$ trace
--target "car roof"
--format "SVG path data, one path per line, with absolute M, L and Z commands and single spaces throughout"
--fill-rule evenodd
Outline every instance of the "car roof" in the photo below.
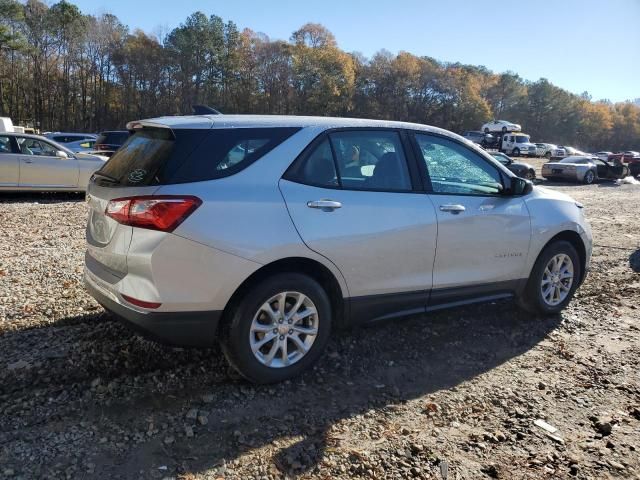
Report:
M 129 122 L 126 128 L 133 129 L 136 125 L 149 126 L 168 127 L 173 129 L 186 128 L 242 128 L 287 127 L 298 127 L 302 128 L 309 127 L 339 128 L 360 127 L 395 128 L 421 130 L 453 137 L 459 136 L 443 129 L 426 125 L 406 122 L 353 118 L 309 116 L 261 115 L 225 115 L 177 116 L 168 116 Z
M 73 132 L 61 132 L 55 131 L 57 132 L 47 132 L 43 135 L 45 136 L 56 135 L 60 135 L 81 136 L 91 136 L 95 137 L 97 135 L 93 133 Z

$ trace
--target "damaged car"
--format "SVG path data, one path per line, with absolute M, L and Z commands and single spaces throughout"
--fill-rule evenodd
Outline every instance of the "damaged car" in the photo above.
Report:
M 552 180 L 562 180 L 579 182 L 587 184 L 591 184 L 600 180 L 610 180 L 621 179 L 629 175 L 629 168 L 624 165 L 611 163 L 596 157 L 584 156 L 569 156 L 557 162 L 551 162 L 545 163 L 542 167 L 542 175 L 545 179 Z

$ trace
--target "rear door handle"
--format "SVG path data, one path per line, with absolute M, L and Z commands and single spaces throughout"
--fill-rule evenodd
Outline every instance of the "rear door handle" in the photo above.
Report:
M 23 160 L 23 162 L 29 164 L 33 163 L 33 161 L 31 160 Z
M 342 207 L 342 204 L 340 202 L 326 199 L 321 200 L 311 201 L 307 202 L 307 206 L 310 208 L 320 209 L 324 211 L 332 211 Z
M 448 204 L 444 205 L 440 205 L 440 211 L 445 212 L 449 212 L 454 214 L 458 214 L 465 211 L 466 210 L 464 206 L 459 204 Z

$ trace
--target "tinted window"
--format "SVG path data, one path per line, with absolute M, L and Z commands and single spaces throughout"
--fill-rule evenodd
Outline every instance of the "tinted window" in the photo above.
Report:
M 173 131 L 164 128 L 139 130 L 117 151 L 101 169 L 101 173 L 114 178 L 122 185 L 128 186 L 196 182 L 228 176 L 245 168 L 285 140 L 299 129 L 295 128 L 258 128 L 214 129 L 210 130 L 198 129 L 177 129 Z
M 0 154 L 5 153 L 12 153 L 12 147 L 10 139 L 10 137 L 6 136 L 0 136 Z
M 295 163 L 285 175 L 285 178 L 300 183 L 322 187 L 337 187 L 339 184 L 330 143 L 327 136 L 305 156 L 303 161 Z
M 501 176 L 497 169 L 487 161 L 474 152 L 457 143 L 444 138 L 421 134 L 416 134 L 415 136 L 427 170 L 433 191 L 437 193 L 486 195 L 491 194 L 498 194 L 502 189 Z

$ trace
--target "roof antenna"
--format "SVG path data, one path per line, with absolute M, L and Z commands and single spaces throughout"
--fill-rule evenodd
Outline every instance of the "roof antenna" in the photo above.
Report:
M 215 109 L 206 105 L 194 105 L 192 106 L 193 110 L 193 114 L 196 115 L 221 115 L 222 113 Z

